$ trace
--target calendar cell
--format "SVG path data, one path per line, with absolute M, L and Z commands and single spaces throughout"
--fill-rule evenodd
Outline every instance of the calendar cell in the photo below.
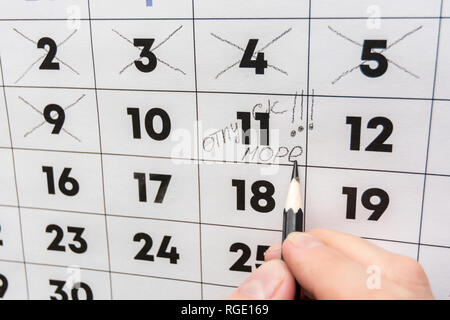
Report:
M 17 208 L 0 207 L 0 259 L 19 261 L 23 261 L 22 243 L 20 222 L 19 211 Z
M 450 95 L 448 91 L 448 85 L 450 82 L 450 66 L 448 65 L 446 57 L 448 57 L 450 53 L 450 43 L 449 39 L 450 33 L 450 20 L 446 19 L 442 19 L 441 24 L 440 37 L 438 57 L 438 63 L 436 71 L 436 79 L 435 98 L 442 99 L 450 99 Z M 449 2 L 447 6 L 450 6 Z
M 66 266 L 73 265 L 77 265 L 81 267 L 102 270 L 108 270 L 108 256 L 107 237 L 105 229 L 105 218 L 101 215 L 96 215 L 62 212 L 50 212 L 43 210 L 22 209 L 22 225 L 24 236 L 25 257 L 27 262 Z
M 443 248 L 427 246 L 420 246 L 420 256 L 419 261 L 425 270 L 431 285 L 433 293 L 436 299 L 445 300 L 450 300 L 450 280 L 448 267 L 450 264 L 450 248 Z
M 185 93 L 160 93 L 138 92 L 98 91 L 102 138 L 102 146 L 105 153 L 138 155 L 190 159 L 197 156 L 196 147 L 197 132 L 196 121 L 196 105 L 195 94 Z
M 33 265 L 27 264 L 27 271 L 30 290 L 30 299 L 35 300 L 107 300 L 111 299 L 110 278 L 109 273 L 105 272 L 94 271 L 81 269 L 77 266 L 61 267 L 56 267 Z
M 393 253 L 398 254 L 409 257 L 413 259 L 417 259 L 418 245 L 414 244 L 396 242 L 388 241 L 372 240 L 368 240 L 371 242 L 380 247 Z
M 254 228 L 281 230 L 286 197 L 292 172 L 292 166 L 277 167 L 273 166 L 264 167 L 253 165 L 216 163 L 218 164 L 202 164 L 200 168 L 200 178 L 201 194 L 208 194 L 204 197 L 201 197 L 202 223 L 206 223 Z M 305 174 L 303 169 L 299 167 L 300 179 L 303 185 Z
M 450 102 L 434 101 L 433 115 L 431 127 L 428 163 L 427 173 L 436 174 L 450 175 L 450 151 L 448 147 L 448 143 L 450 139 L 450 128 L 448 125 L 448 120 L 450 116 Z
M 14 172 L 13 160 L 12 155 L 12 151 L 5 149 L 0 149 L 0 204 L 5 205 L 10 205 L 17 206 L 17 198 L 15 185 Z
M 450 247 L 450 234 L 448 229 L 450 225 L 450 210 L 448 204 L 448 190 L 450 190 L 450 177 L 431 176 L 427 176 L 423 211 L 422 226 L 421 243 L 444 246 Z
M 377 19 L 384 17 L 439 17 L 440 11 L 440 0 L 416 1 L 413 6 L 410 0 L 398 0 L 394 1 L 386 0 L 360 0 L 356 1 L 350 0 L 342 0 L 338 2 L 331 0 L 323 0 L 319 1 L 312 1 L 311 13 L 313 17 L 350 17 L 367 18 L 367 27 L 371 29 L 376 29 L 380 22 L 381 24 L 385 21 L 378 22 Z
M 422 20 L 418 19 L 404 20 L 389 19 L 383 21 L 380 28 L 372 29 L 367 28 L 365 20 L 352 19 L 324 20 L 312 20 L 311 27 L 311 51 L 310 86 L 318 94 L 323 95 L 383 97 L 422 98 L 430 99 L 432 97 L 438 29 L 438 20 Z
M 102 88 L 127 89 L 160 90 L 194 90 L 195 85 L 193 33 L 192 22 L 183 20 L 157 21 L 122 21 L 112 20 L 92 21 L 96 73 L 97 77 L 97 87 Z
M 257 230 L 252 230 L 241 228 L 222 227 L 202 225 L 202 248 L 203 282 L 222 285 L 237 286 L 241 284 L 252 272 L 264 262 L 264 253 L 271 245 L 281 242 L 281 232 Z
M 102 193 L 102 175 L 101 164 L 99 155 L 54 152 L 49 152 L 14 150 L 15 154 L 17 173 L 17 179 L 21 205 L 28 207 L 63 210 L 99 213 L 104 213 L 104 209 Z
M 107 214 L 126 216 L 195 222 L 199 222 L 199 204 L 197 168 L 197 163 L 177 163 L 170 160 L 112 156 L 104 156 L 105 191 Z
M 73 87 L 94 88 L 93 75 L 92 53 L 90 45 L 90 29 L 88 21 L 80 21 L 78 25 L 68 25 L 66 21 L 8 21 L 0 23 L 0 30 L 2 34 L 0 41 L 0 47 L 2 51 L 2 60 L 5 84 L 16 86 L 65 87 Z
M 110 246 L 111 270 L 115 272 L 124 272 L 139 275 L 144 275 L 194 281 L 200 281 L 200 244 L 199 225 L 191 223 L 187 223 L 113 217 L 108 216 L 108 232 L 114 236 L 109 238 Z
M 27 299 L 27 288 L 25 270 L 23 263 L 11 262 L 0 261 L 0 299 L 9 300 L 23 300 Z
M 203 91 L 230 92 L 294 94 L 306 89 L 307 85 L 308 47 L 308 20 L 250 20 L 217 21 L 201 20 L 196 22 L 196 48 L 198 83 L 198 90 Z
M 288 96 L 227 95 L 217 94 L 199 94 L 199 133 L 200 159 L 269 164 L 275 163 L 288 164 L 297 161 L 302 166 L 305 162 L 305 153 L 306 137 L 307 99 L 300 91 L 298 95 Z
M 323 228 L 329 228 L 369 238 L 410 242 L 417 243 L 419 236 L 419 232 L 423 186 L 423 175 L 418 175 L 342 170 L 308 168 L 308 186 L 306 198 L 306 229 Z
M 117 300 L 197 300 L 201 299 L 201 284 L 192 282 L 162 279 L 138 276 L 119 274 L 112 274 L 113 288 L 113 297 Z
M 305 0 L 284 0 L 282 4 L 268 0 L 248 0 L 244 2 L 237 0 L 229 0 L 225 1 L 219 0 L 194 0 L 195 10 L 195 18 L 202 18 L 265 18 L 269 17 L 274 18 L 286 18 L 290 17 L 307 18 L 309 13 L 309 3 Z
M 443 0 L 442 17 L 450 17 L 450 4 L 449 0 Z
M 232 294 L 235 289 L 234 287 L 230 287 L 215 285 L 211 285 L 203 284 L 203 299 L 206 300 L 223 300 Z
M 7 92 L 14 148 L 28 148 L 88 152 L 99 152 L 99 137 L 97 113 L 95 95 L 94 91 L 79 90 L 7 88 Z
M 89 17 L 88 8 L 88 0 L 60 0 L 56 1 L 46 0 L 33 1 L 33 0 L 24 1 L 10 0 L 2 0 L 2 9 L 0 12 L 0 19 L 67 19 L 67 25 L 72 24 L 81 19 L 86 19 Z
M 127 0 L 126 3 L 120 2 L 115 2 L 108 0 L 96 0 L 91 2 L 91 14 L 93 19 L 142 19 L 163 18 L 167 19 L 171 18 L 188 19 L 192 18 L 192 0 L 178 0 L 174 1 L 154 0 Z
M 10 135 L 9 131 L 9 127 L 7 115 L 7 111 L 4 97 L 3 90 L 0 90 L 0 147 L 7 147 L 5 148 L 11 147 Z
M 315 97 L 312 109 L 314 129 L 309 132 L 308 165 L 349 168 L 357 168 L 424 173 L 425 168 L 429 121 L 431 105 L 429 101 L 361 99 L 323 98 Z

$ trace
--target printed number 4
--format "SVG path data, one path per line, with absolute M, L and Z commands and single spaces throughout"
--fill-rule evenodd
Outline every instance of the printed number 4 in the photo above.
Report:
M 268 62 L 265 60 L 265 56 L 263 52 L 259 52 L 255 53 L 256 47 L 259 40 L 257 39 L 250 39 L 246 48 L 242 59 L 240 64 L 240 68 L 254 68 L 256 74 L 264 74 L 265 70 L 268 66 Z M 256 59 L 252 58 L 256 55 Z

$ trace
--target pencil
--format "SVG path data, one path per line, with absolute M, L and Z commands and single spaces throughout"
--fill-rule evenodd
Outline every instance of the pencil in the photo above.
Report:
M 298 172 L 298 165 L 296 160 L 294 163 L 292 175 L 287 197 L 286 202 L 285 208 L 283 213 L 283 217 L 282 240 L 284 242 L 288 235 L 293 232 L 304 232 L 303 219 L 304 216 L 302 208 L 302 202 L 300 180 Z M 301 294 L 301 287 L 297 282 L 296 289 L 296 298 L 300 298 Z M 282 260 L 284 255 L 281 255 Z

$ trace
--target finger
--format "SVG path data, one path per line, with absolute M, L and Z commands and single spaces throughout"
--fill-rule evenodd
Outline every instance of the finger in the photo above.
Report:
M 281 258 L 281 252 L 282 244 L 280 243 L 278 243 L 273 245 L 268 249 L 266 251 L 264 254 L 265 261 L 275 260 L 280 260 Z
M 368 275 L 364 267 L 356 261 L 352 260 L 332 247 L 328 246 L 312 235 L 297 232 L 289 235 L 287 239 L 283 244 L 283 256 L 292 273 L 305 290 L 309 292 L 317 299 L 375 299 L 379 298 L 388 299 L 403 295 L 404 293 L 401 288 L 386 279 L 380 279 L 382 285 L 380 290 L 375 290 L 367 285 Z
M 355 261 L 366 267 L 366 268 L 373 265 L 378 267 L 380 270 L 382 275 L 391 280 L 402 280 L 402 276 L 409 277 L 409 275 L 399 271 L 405 264 L 405 262 L 408 258 L 390 252 L 368 241 L 356 236 L 326 229 L 317 229 L 306 232 L 309 234 L 314 236 L 327 245 L 341 252 L 350 259 Z
M 295 293 L 295 282 L 293 277 L 290 273 L 285 263 L 280 260 L 273 260 L 265 263 L 250 275 L 250 277 L 226 299 L 231 300 L 293 300 Z

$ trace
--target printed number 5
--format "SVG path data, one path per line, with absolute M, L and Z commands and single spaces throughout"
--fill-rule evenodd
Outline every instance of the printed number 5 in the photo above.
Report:
M 377 68 L 373 69 L 368 65 L 364 64 L 361 65 L 360 68 L 363 74 L 371 78 L 376 78 L 381 76 L 385 74 L 388 68 L 388 62 L 387 58 L 380 53 L 371 51 L 374 49 L 387 49 L 387 40 L 365 40 L 363 46 L 363 50 L 361 59 L 364 61 L 376 61 L 378 64 Z

